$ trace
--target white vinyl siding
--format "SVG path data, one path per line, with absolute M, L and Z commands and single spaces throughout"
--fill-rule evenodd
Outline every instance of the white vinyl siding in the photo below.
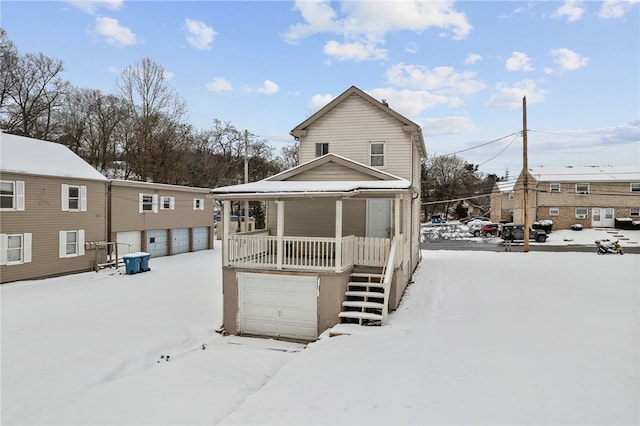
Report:
M 163 210 L 174 210 L 175 208 L 175 197 L 162 196 L 161 199 L 160 208 Z
M 139 213 L 144 213 L 148 212 L 157 213 L 158 211 L 158 194 L 149 194 L 139 193 Z
M 84 230 L 78 230 L 66 231 L 59 231 L 59 257 L 63 258 L 80 256 L 84 256 Z
M 32 233 L 26 233 L 24 234 L 0 234 L 0 265 L 13 265 L 27 263 L 31 263 L 32 239 Z
M 87 211 L 87 186 L 81 186 L 62 184 L 61 187 L 61 211 Z
M 24 181 L 0 181 L 0 211 L 25 211 L 25 185 Z

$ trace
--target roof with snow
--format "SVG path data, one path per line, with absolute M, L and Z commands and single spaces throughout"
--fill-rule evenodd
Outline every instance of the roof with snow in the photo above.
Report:
M 365 193 L 369 195 L 380 194 L 388 194 L 392 192 L 407 192 L 411 190 L 412 185 L 410 181 L 332 153 L 330 153 L 260 181 L 249 183 L 216 188 L 211 191 L 211 195 L 217 198 L 235 198 L 258 194 L 271 198 L 290 196 L 302 197 L 307 196 L 354 196 Z M 360 180 L 290 180 L 302 175 L 312 169 L 321 167 L 329 163 L 333 163 L 353 171 L 367 178 Z
M 496 184 L 500 192 L 504 193 L 513 191 L 515 186 L 515 181 L 499 181 L 501 182 L 496 182 Z
M 0 132 L 0 171 L 4 173 L 15 173 L 48 176 L 77 178 L 81 179 L 107 181 L 107 178 L 79 156 L 62 144 L 9 134 Z
M 640 181 L 640 169 L 636 167 L 618 166 L 568 166 L 566 167 L 545 167 L 529 168 L 529 172 L 537 181 L 556 182 L 631 182 Z

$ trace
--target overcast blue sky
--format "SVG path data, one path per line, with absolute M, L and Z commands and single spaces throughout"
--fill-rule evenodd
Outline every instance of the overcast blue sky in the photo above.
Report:
M 269 140 L 275 148 L 295 142 L 287 133 L 334 97 L 354 85 L 378 99 L 386 99 L 392 108 L 421 125 L 430 155 L 456 154 L 488 173 L 518 173 L 522 163 L 522 97 L 527 96 L 529 166 L 615 165 L 640 166 L 640 1 L 408 1 L 136 1 L 114 0 L 92 1 L 28 1 L 2 0 L 0 23 L 21 54 L 40 52 L 65 64 L 64 78 L 76 86 L 114 93 L 118 73 L 148 57 L 165 69 L 169 83 L 187 103 L 190 123 L 203 130 L 209 128 L 215 118 Z M 497 142 L 486 143 L 516 133 Z

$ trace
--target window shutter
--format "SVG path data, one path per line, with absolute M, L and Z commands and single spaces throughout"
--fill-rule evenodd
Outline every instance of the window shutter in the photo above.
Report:
M 141 193 L 139 193 L 139 213 L 143 213 L 143 194 Z
M 66 231 L 59 231 L 59 258 L 63 258 L 67 257 L 66 252 Z
M 67 184 L 62 184 L 61 187 L 61 210 L 64 211 L 68 211 L 68 207 L 69 203 L 68 200 L 69 188 Z
M 15 185 L 16 193 L 16 210 L 20 211 L 24 211 L 25 209 L 25 185 L 24 181 L 16 181 L 16 187 Z
M 158 213 L 158 198 L 159 198 L 157 194 L 154 194 L 152 197 L 152 210 L 154 213 Z
M 7 234 L 0 234 L 0 265 L 6 265 L 7 261 L 8 238 Z
M 80 210 L 83 211 L 87 211 L 87 187 L 85 186 L 81 186 L 80 189 Z
M 23 235 L 23 263 L 30 263 L 32 260 L 32 234 L 30 233 L 26 233 L 24 234 Z
M 78 230 L 78 236 L 77 240 L 78 248 L 78 255 L 82 257 L 85 253 L 85 234 L 84 236 L 85 231 L 83 230 Z

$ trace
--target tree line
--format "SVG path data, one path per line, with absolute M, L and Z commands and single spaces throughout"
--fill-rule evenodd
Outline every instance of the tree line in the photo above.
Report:
M 244 164 L 246 145 L 251 154 L 248 158 L 250 181 L 260 180 L 298 164 L 298 146 L 286 146 L 278 153 L 264 140 L 236 129 L 233 124 L 213 118 L 209 129 L 198 129 L 186 121 L 186 103 L 167 82 L 164 67 L 147 58 L 125 68 L 117 78 L 114 93 L 105 93 L 99 90 L 76 87 L 62 77 L 64 67 L 62 61 L 50 58 L 43 54 L 20 53 L 5 31 L 0 27 L 0 128 L 3 132 L 64 144 L 107 177 L 198 187 L 212 188 L 240 183 L 244 181 Z M 474 166 L 455 156 L 428 157 L 422 164 L 422 202 L 450 200 L 475 194 L 488 193 L 497 179 L 494 175 L 485 176 Z M 440 204 L 426 204 L 424 213 L 428 219 L 434 213 L 451 215 L 462 208 L 460 202 L 444 202 Z M 483 205 L 483 197 L 474 202 Z M 485 207 L 488 212 L 488 196 Z

